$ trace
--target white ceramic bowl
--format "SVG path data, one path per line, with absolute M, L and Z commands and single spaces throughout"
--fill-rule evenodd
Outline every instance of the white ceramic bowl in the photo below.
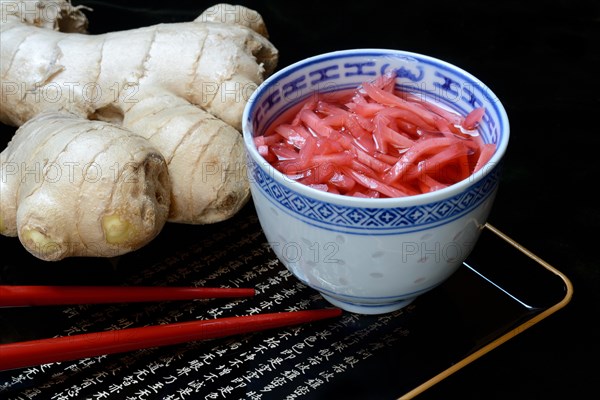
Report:
M 500 101 L 483 83 L 467 72 L 446 62 L 428 56 L 397 50 L 373 49 L 356 49 L 322 54 L 290 65 L 270 77 L 251 96 L 243 116 L 243 134 L 248 156 L 248 172 L 254 205 L 267 240 L 280 261 L 303 283 L 316 290 L 332 304 L 348 311 L 365 314 L 378 314 L 397 310 L 440 284 L 456 271 L 474 247 L 492 206 L 499 182 L 501 162 L 509 141 L 509 125 L 506 113 Z M 366 199 L 323 192 L 293 181 L 272 167 L 258 152 L 252 138 L 263 134 L 269 125 L 286 110 L 304 100 L 315 91 L 325 92 L 356 87 L 390 69 L 397 71 L 396 86 L 433 99 L 463 115 L 477 107 L 485 107 L 486 111 L 479 129 L 485 142 L 497 144 L 496 152 L 486 166 L 472 176 L 449 187 L 430 193 L 400 198 Z

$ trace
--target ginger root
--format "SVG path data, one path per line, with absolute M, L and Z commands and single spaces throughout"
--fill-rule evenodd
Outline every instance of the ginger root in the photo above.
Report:
M 111 256 L 133 250 L 149 242 L 160 230 L 165 221 L 193 224 L 215 223 L 231 217 L 248 201 L 250 194 L 245 171 L 245 157 L 240 133 L 242 112 L 251 93 L 276 67 L 278 52 L 269 40 L 262 17 L 254 10 L 227 4 L 214 5 L 191 22 L 162 24 L 126 31 L 92 35 L 85 34 L 88 22 L 81 6 L 75 7 L 68 0 L 0 1 L 0 69 L 1 87 L 0 122 L 19 127 L 11 143 L 1 154 L 0 233 L 9 236 L 18 235 L 24 246 L 37 257 L 50 260 L 82 255 Z M 93 173 L 97 174 L 98 182 L 88 182 Z M 58 166 L 64 175 L 55 177 Z M 101 172 L 88 169 L 100 165 Z M 36 182 L 36 167 L 41 173 Z M 131 183 L 124 177 L 135 177 Z M 67 170 L 73 177 L 64 176 Z
M 170 181 L 166 163 L 162 154 L 145 139 L 126 130 L 101 121 L 84 121 L 72 114 L 49 112 L 40 115 L 26 123 L 18 130 L 5 151 L 0 154 L 1 170 L 0 189 L 2 204 L 0 215 L 2 233 L 11 236 L 18 235 L 26 249 L 39 258 L 46 260 L 58 260 L 72 255 L 105 256 L 116 256 L 142 247 L 158 234 L 167 220 L 170 202 Z M 38 139 L 40 132 L 44 132 L 42 144 Z

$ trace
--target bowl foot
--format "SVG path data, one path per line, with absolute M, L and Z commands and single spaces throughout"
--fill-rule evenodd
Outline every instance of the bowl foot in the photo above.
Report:
M 365 314 L 372 315 L 388 313 L 398 310 L 410 304 L 416 297 L 409 298 L 398 301 L 397 302 L 380 304 L 356 303 L 348 302 L 337 299 L 325 294 L 321 293 L 322 297 L 335 306 L 349 312 L 360 314 Z

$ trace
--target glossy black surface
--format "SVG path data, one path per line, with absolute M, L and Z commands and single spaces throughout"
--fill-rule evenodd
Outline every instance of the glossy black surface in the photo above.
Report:
M 599 357 L 599 330 L 595 322 L 600 311 L 600 273 L 597 254 L 600 213 L 597 200 L 591 190 L 597 183 L 599 170 L 597 153 L 600 145 L 596 116 L 600 105 L 600 13 L 597 1 L 502 2 L 450 1 L 408 2 L 335 2 L 313 1 L 277 2 L 239 1 L 261 12 L 266 21 L 273 42 L 280 50 L 280 66 L 323 52 L 348 48 L 371 47 L 395 48 L 423 53 L 446 60 L 471 72 L 490 87 L 506 107 L 511 124 L 511 137 L 500 191 L 490 218 L 491 223 L 565 274 L 573 282 L 575 294 L 569 305 L 438 384 L 419 397 L 425 399 L 580 399 L 597 391 L 597 369 L 592 367 Z M 9 283 L 37 282 L 54 283 L 118 281 L 118 276 L 106 275 L 101 261 L 87 259 L 85 272 L 72 260 L 61 273 L 40 264 L 23 252 L 13 240 L 0 238 L 3 255 L 2 280 Z M 213 2 L 198 1 L 161 4 L 154 9 L 149 2 L 129 1 L 127 7 L 108 7 L 104 2 L 80 1 L 96 9 L 91 17 L 91 32 L 98 32 L 146 25 L 150 23 L 188 20 Z M 516 263 L 506 262 L 506 273 L 498 276 L 529 302 L 539 294 L 541 307 L 553 301 L 555 283 Z M 471 316 L 460 321 L 461 328 L 473 332 L 468 324 L 475 324 L 476 339 L 485 336 L 490 323 L 486 318 L 499 316 L 508 327 L 515 323 L 511 300 L 495 302 L 479 301 Z M 353 377 L 343 384 L 378 383 L 376 379 L 400 381 L 395 374 L 412 365 L 395 365 L 399 359 L 391 356 L 370 368 L 378 372 L 371 377 Z M 450 300 L 472 295 L 476 300 L 487 299 L 486 293 L 467 293 L 449 287 L 419 301 L 418 317 L 438 295 Z M 44 321 L 44 314 L 28 309 L 28 318 L 13 312 L 23 325 L 2 323 L 2 335 L 10 336 L 28 321 Z M 387 386 L 376 385 L 380 399 L 397 394 Z M 361 398 L 374 398 L 373 386 L 362 386 L 366 391 L 353 391 Z M 427 357 L 412 357 L 420 362 L 419 368 L 435 368 Z M 446 327 L 456 322 L 451 313 L 457 309 L 445 303 L 449 310 Z M 40 335 L 40 331 L 29 332 L 17 331 L 14 336 Z M 460 336 L 466 349 L 473 338 Z M 495 247 L 488 252 L 491 260 L 497 260 Z M 46 326 L 51 330 L 52 321 L 47 314 Z M 2 132 L 9 136 L 11 128 L 3 127 Z M 467 273 L 456 278 L 475 278 Z M 2 309 L 3 318 L 12 317 Z
M 278 331 L 116 355 L 85 361 L 75 360 L 53 365 L 0 372 L 0 393 L 12 400 L 39 390 L 42 398 L 68 398 L 74 391 L 82 398 L 91 398 L 98 393 L 107 392 L 110 400 L 122 398 L 145 399 L 139 393 L 161 384 L 165 385 L 152 398 L 174 394 L 194 381 L 221 372 L 225 365 L 232 371 L 206 384 L 198 394 L 202 398 L 235 382 L 229 398 L 242 398 L 252 392 L 262 393 L 263 399 L 283 399 L 298 387 L 331 374 L 327 381 L 298 397 L 309 400 L 327 399 L 334 395 L 349 399 L 395 399 L 482 349 L 561 301 L 568 290 L 563 280 L 487 229 L 482 232 L 479 244 L 461 269 L 443 284 L 399 312 L 378 316 L 359 316 L 346 313 L 338 320 L 319 322 L 297 330 L 282 329 Z M 246 314 L 253 308 L 275 313 L 304 303 L 303 308 L 328 307 L 327 303 L 288 274 L 282 275 L 285 270 L 270 251 L 259 251 L 265 242 L 253 208 L 251 204 L 229 221 L 200 230 L 196 227 L 169 225 L 149 248 L 110 261 L 101 259 L 71 259 L 52 265 L 31 259 L 23 250 L 8 251 L 19 263 L 5 263 L 0 279 L 4 284 L 143 285 L 190 285 L 206 280 L 205 286 L 238 285 L 258 288 L 257 297 L 236 303 L 229 300 L 216 300 L 107 305 L 10 308 L 0 309 L 0 319 L 3 329 L 0 341 L 5 343 L 63 335 L 203 318 Z M 277 359 L 275 366 L 238 388 L 235 378 L 249 377 L 260 365 L 267 365 Z M 306 368 L 301 375 L 267 390 L 269 384 L 282 374 L 300 370 L 300 365 Z M 215 361 L 183 375 L 179 372 L 199 362 L 205 354 L 211 354 Z M 154 365 L 159 371 L 133 383 L 139 371 L 144 371 Z M 104 371 L 112 371 L 91 387 L 84 385 Z M 240 364 L 244 354 L 255 354 L 252 359 Z M 115 391 L 127 379 L 133 380 L 129 386 Z M 269 337 L 284 343 L 270 347 Z M 166 386 L 168 373 L 178 378 Z M 171 365 L 163 366 L 164 359 L 174 358 Z

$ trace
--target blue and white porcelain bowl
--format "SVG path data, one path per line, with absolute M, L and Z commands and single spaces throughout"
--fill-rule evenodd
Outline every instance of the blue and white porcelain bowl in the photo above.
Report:
M 442 283 L 460 267 L 475 245 L 493 204 L 499 183 L 501 163 L 509 140 L 509 125 L 507 115 L 500 101 L 487 86 L 469 73 L 444 61 L 420 54 L 396 50 L 374 49 L 358 49 L 323 54 L 300 61 L 277 72 L 258 87 L 249 100 L 243 116 L 243 133 L 248 159 L 248 173 L 254 206 L 266 238 L 280 261 L 302 282 L 317 291 L 332 304 L 348 311 L 364 314 L 381 314 L 399 309 Z M 496 143 L 496 152 L 484 168 L 470 177 L 451 186 L 429 193 L 400 198 L 365 199 L 323 192 L 293 181 L 272 167 L 257 151 L 253 138 L 264 133 L 272 122 L 287 110 L 301 102 L 316 91 L 325 92 L 353 88 L 392 69 L 397 72 L 396 86 L 433 100 L 464 115 L 475 108 L 485 106 L 486 111 L 479 129 L 485 143 Z

